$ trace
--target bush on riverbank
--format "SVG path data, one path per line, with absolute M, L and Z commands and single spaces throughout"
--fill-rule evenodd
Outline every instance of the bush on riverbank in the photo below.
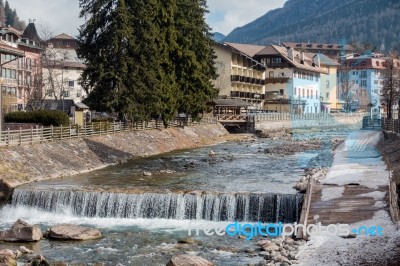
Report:
M 44 126 L 69 126 L 69 119 L 66 113 L 61 111 L 47 110 L 36 110 L 29 112 L 13 112 L 6 114 L 4 118 L 6 123 L 31 123 L 40 124 Z

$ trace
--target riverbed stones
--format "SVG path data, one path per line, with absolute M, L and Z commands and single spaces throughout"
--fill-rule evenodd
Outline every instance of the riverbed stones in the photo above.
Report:
M 34 252 L 33 251 L 29 249 L 24 246 L 20 246 L 19 248 L 22 253 L 25 254 L 33 254 Z
M 43 236 L 42 232 L 39 226 L 33 225 L 31 225 L 19 219 L 14 224 L 10 229 L 4 231 L 0 231 L 0 241 L 11 242 L 30 242 L 39 241 Z
M 11 257 L 2 255 L 0 255 L 0 265 L 3 266 L 17 266 L 17 263 L 15 259 Z
M 66 224 L 60 224 L 50 228 L 48 236 L 53 239 L 64 240 L 78 240 L 80 241 L 96 239 L 103 237 L 100 231 L 94 228 L 85 227 L 76 225 Z
M 165 265 L 167 266 L 213 266 L 215 265 L 211 262 L 205 259 L 198 256 L 195 256 L 183 254 L 184 255 L 180 255 L 172 257 L 170 261 Z

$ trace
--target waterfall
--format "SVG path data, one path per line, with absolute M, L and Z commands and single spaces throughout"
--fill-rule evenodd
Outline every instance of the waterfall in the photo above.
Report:
M 299 220 L 303 194 L 291 194 L 287 195 L 277 194 L 211 193 L 169 193 L 161 194 L 153 193 L 131 194 L 104 192 L 49 190 L 15 189 L 12 198 L 12 205 L 17 206 L 28 206 L 51 212 L 62 212 L 69 209 L 75 215 L 87 217 L 144 218 L 185 219 L 219 221 L 279 222 L 292 223 Z

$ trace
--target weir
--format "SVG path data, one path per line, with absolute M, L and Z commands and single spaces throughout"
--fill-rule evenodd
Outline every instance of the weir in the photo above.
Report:
M 71 211 L 74 215 L 86 217 L 127 218 L 145 218 L 180 219 L 222 221 L 277 222 L 292 223 L 299 220 L 303 198 L 303 194 L 289 194 L 221 193 L 167 193 L 163 194 L 155 193 L 130 194 L 122 193 L 80 191 L 52 190 L 19 189 L 15 189 L 12 198 L 12 206 L 28 206 L 50 212 L 60 212 Z

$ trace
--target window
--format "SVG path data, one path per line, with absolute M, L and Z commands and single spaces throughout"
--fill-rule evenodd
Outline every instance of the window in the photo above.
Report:
M 376 61 L 376 66 L 379 66 L 380 64 L 380 62 L 378 61 Z
M 306 79 L 306 73 L 304 72 L 302 72 L 302 79 Z
M 356 73 L 357 72 L 353 71 L 353 75 L 356 75 Z
M 330 96 L 330 93 L 328 91 L 326 94 L 326 99 L 328 100 Z
M 309 89 L 307 89 L 307 98 L 309 98 Z
M 80 97 L 82 96 L 82 90 L 78 90 L 77 93 L 78 94 L 75 96 Z
M 272 78 L 274 77 L 274 72 L 272 71 L 269 72 L 269 77 Z
M 367 85 L 367 81 L 365 80 L 361 80 L 361 87 L 366 87 Z
M 378 80 L 374 80 L 374 84 L 377 85 L 379 84 L 379 81 Z
M 26 58 L 26 68 L 27 70 L 31 70 L 31 59 L 30 58 Z
M 380 85 L 384 85 L 384 81 L 382 79 L 380 82 Z
M 367 78 L 367 72 L 365 71 L 361 71 L 360 75 L 362 75 L 359 77 L 363 78 Z
M 326 82 L 326 88 L 329 89 L 330 87 L 330 82 L 328 79 Z
M 303 89 L 303 94 L 302 92 L 303 99 L 305 96 L 305 89 Z
M 75 81 L 71 80 L 69 81 L 68 82 L 68 86 L 70 87 L 74 87 L 75 85 L 74 86 L 74 82 Z
M 280 95 L 284 95 L 284 90 L 282 89 L 280 89 Z
M 312 82 L 314 78 L 313 75 L 314 74 L 310 74 L 310 79 Z
M 297 87 L 295 87 L 294 90 L 294 94 L 296 97 L 297 93 Z
M 31 84 L 31 77 L 32 76 L 28 75 L 26 77 L 26 85 L 30 86 Z

